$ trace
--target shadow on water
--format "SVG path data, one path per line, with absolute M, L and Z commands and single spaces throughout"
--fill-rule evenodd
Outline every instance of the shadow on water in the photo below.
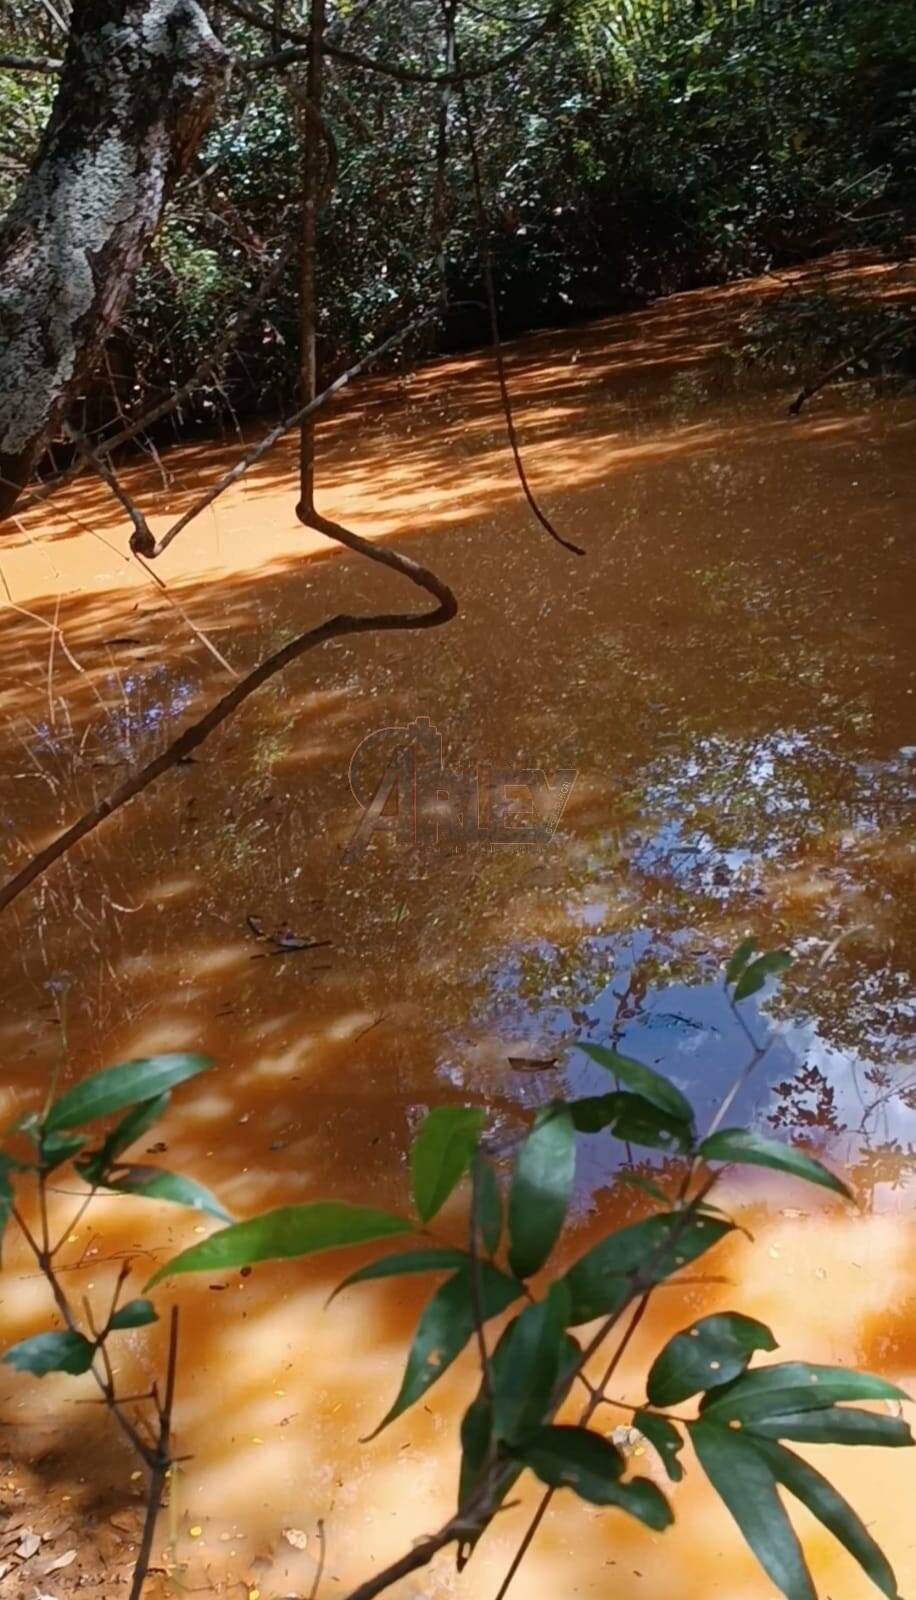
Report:
M 149 1138 L 159 1157 L 213 1187 L 238 1214 L 320 1195 L 405 1205 L 406 1148 L 425 1107 L 450 1100 L 486 1102 L 506 1150 L 543 1100 L 607 1086 L 578 1046 L 607 1038 L 670 1074 L 707 1118 L 748 1053 L 721 989 L 721 959 L 745 933 L 794 949 L 795 967 L 746 1019 L 772 1048 L 735 1105 L 735 1116 L 800 1139 L 848 1172 L 862 1205 L 857 1213 L 760 1172 L 725 1185 L 756 1240 L 726 1242 L 697 1281 L 661 1293 L 620 1375 L 620 1397 L 636 1398 L 646 1355 L 690 1316 L 732 1304 L 771 1321 L 788 1354 L 868 1364 L 904 1380 L 915 1368 L 910 1204 L 916 1128 L 913 956 L 916 932 L 912 828 L 916 715 L 913 401 L 860 408 L 854 393 L 823 398 L 800 425 L 786 424 L 772 391 L 737 383 L 721 352 L 738 291 L 683 297 L 633 319 L 520 342 L 513 355 L 532 467 L 564 529 L 590 550 L 577 564 L 530 529 L 508 474 L 488 375 L 478 358 L 426 367 L 411 382 L 369 384 L 323 426 L 328 510 L 381 537 L 425 527 L 409 546 L 460 593 L 461 616 L 441 633 L 339 642 L 276 679 L 197 753 L 111 821 L 8 911 L 0 954 L 3 1121 L 36 1100 L 61 1055 L 68 1074 L 159 1049 L 204 1049 L 217 1066 Z M 187 618 L 240 669 L 334 611 L 398 607 L 406 597 L 393 577 L 347 558 L 296 561 L 288 460 L 281 453 L 168 558 L 171 600 L 121 565 L 125 530 L 94 486 L 79 484 L 61 515 L 29 516 L 0 557 L 13 602 L 0 641 L 0 826 L 6 871 L 144 759 L 228 682 Z M 192 1456 L 175 1494 L 180 1553 L 194 1581 L 246 1582 L 266 1593 L 309 1592 L 316 1550 L 296 1553 L 282 1533 L 327 1518 L 331 1594 L 395 1554 L 444 1515 L 454 1490 L 453 1424 L 468 1391 L 469 1363 L 446 1375 L 436 1396 L 370 1446 L 358 1443 L 387 1407 L 422 1288 L 374 1285 L 322 1305 L 353 1256 L 179 1287 L 184 1319 L 179 1444 Z M 538 849 L 412 850 L 378 837 L 355 862 L 343 857 L 359 814 L 346 782 L 350 754 L 367 734 L 424 715 L 441 731 L 449 763 L 575 768 L 578 776 L 555 839 Z M 567 1594 L 763 1596 L 770 1593 L 693 1474 L 676 1492 L 677 1528 L 664 1538 L 566 1503 L 548 1521 L 517 1586 L 520 1600 Z M 129 1462 L 73 1386 L 3 1383 L 10 1482 L 107 1525 L 137 1498 Z M 136 1272 L 194 1236 L 195 1219 L 113 1197 L 98 1201 L 70 1241 L 76 1283 L 104 1298 L 120 1252 L 139 1253 Z M 913 1468 L 829 1451 L 824 1465 L 887 1544 L 905 1586 L 916 1574 L 904 1526 Z M 650 1203 L 620 1176 L 627 1155 L 598 1137 L 582 1143 L 570 1254 Z M 440 1565 L 402 1595 L 489 1600 L 524 1521 L 520 1509 L 490 1534 L 461 1582 Z M 41 1325 L 48 1309 L 14 1244 L 0 1286 L 4 1339 Z M 168 457 L 170 516 L 221 461 L 197 446 Z M 842 1555 L 804 1527 L 817 1576 L 834 1599 L 855 1593 Z M 268 956 L 247 918 L 331 942 L 330 948 Z M 74 1569 L 105 1592 L 103 1540 Z M 638 1169 L 666 1182 L 670 1161 L 635 1152 Z M 124 1368 L 143 1363 L 144 1335 L 127 1336 Z M 459 1205 L 441 1223 L 456 1240 L 464 1227 Z

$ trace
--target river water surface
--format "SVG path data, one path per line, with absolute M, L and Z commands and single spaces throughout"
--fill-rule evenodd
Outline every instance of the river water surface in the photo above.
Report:
M 607 1038 L 670 1074 L 708 1119 L 748 1055 L 747 1039 L 724 1001 L 721 961 L 745 933 L 792 949 L 796 962 L 777 991 L 745 1006 L 749 1028 L 772 1047 L 740 1094 L 735 1116 L 799 1140 L 847 1173 L 858 1207 L 757 1171 L 722 1187 L 746 1227 L 704 1261 L 702 1279 L 660 1292 L 618 1374 L 618 1398 L 638 1404 L 646 1362 L 672 1330 L 706 1311 L 736 1308 L 769 1322 L 785 1357 L 854 1364 L 916 1383 L 916 1045 L 913 805 L 916 782 L 916 402 L 829 391 L 790 422 L 783 388 L 742 376 L 728 352 L 739 314 L 772 284 L 682 295 L 641 314 L 515 343 L 508 357 L 530 473 L 555 521 L 588 555 L 571 557 L 533 526 L 511 476 L 487 358 L 474 355 L 365 385 L 320 426 L 320 508 L 371 536 L 393 537 L 455 588 L 462 612 L 447 629 L 335 642 L 278 677 L 198 752 L 112 820 L 5 913 L 0 963 L 3 1122 L 39 1100 L 58 1061 L 67 1076 L 163 1049 L 207 1052 L 215 1069 L 183 1092 L 145 1148 L 213 1188 L 236 1215 L 318 1196 L 405 1206 L 409 1141 L 427 1107 L 449 1102 L 486 1104 L 499 1148 L 510 1149 L 531 1108 L 565 1092 L 605 1088 L 577 1045 Z M 321 1596 L 339 1595 L 445 1518 L 454 1500 L 456 1421 L 475 1381 L 469 1354 L 416 1409 L 371 1443 L 361 1443 L 390 1404 L 424 1289 L 415 1282 L 358 1287 L 324 1308 L 351 1255 L 160 1290 L 183 1307 L 177 1441 L 185 1462 L 157 1541 L 156 1593 L 309 1594 L 322 1518 L 328 1547 Z M 296 529 L 292 440 L 180 537 L 158 566 L 167 594 L 126 558 L 125 518 L 100 487 L 77 485 L 51 509 L 25 515 L 0 549 L 6 608 L 0 644 L 0 772 L 6 870 L 149 755 L 231 681 L 199 636 L 202 629 L 237 671 L 326 614 L 412 606 L 400 582 Z M 1 1498 L 79 1551 L 52 1591 L 107 1594 L 126 1569 L 142 1483 L 79 1380 L 2 1380 Z M 360 815 L 346 777 L 352 753 L 366 735 L 424 717 L 438 730 L 447 764 L 574 770 L 577 776 L 554 839 L 528 848 L 412 849 L 386 836 L 352 860 L 345 851 Z M 518 1600 L 773 1595 L 694 1467 L 671 1494 L 678 1522 L 666 1536 L 559 1497 L 514 1585 Z M 72 1286 L 103 1304 L 121 1253 L 141 1251 L 135 1278 L 204 1228 L 171 1209 L 114 1197 L 96 1202 L 68 1241 Z M 916 1586 L 915 1469 L 907 1453 L 812 1451 L 891 1554 L 904 1592 Z M 600 1137 L 582 1142 L 568 1255 L 654 1203 L 626 1178 L 627 1153 Z M 444 1557 L 397 1594 L 491 1600 L 535 1501 L 526 1489 L 458 1579 Z M 163 528 L 236 454 L 234 444 L 182 448 L 127 478 Z M 0 1284 L 3 1341 L 51 1324 L 40 1283 L 11 1239 Z M 821 1595 L 855 1600 L 866 1580 L 816 1523 L 798 1518 Z M 276 956 L 249 922 L 330 943 Z M 144 1366 L 147 1331 L 125 1336 L 124 1372 Z M 460 1237 L 460 1204 L 442 1217 L 442 1236 Z M 39 1575 L 24 1567 L 16 1580 L 31 1600 Z M 76 1200 L 55 1196 L 61 1224 Z

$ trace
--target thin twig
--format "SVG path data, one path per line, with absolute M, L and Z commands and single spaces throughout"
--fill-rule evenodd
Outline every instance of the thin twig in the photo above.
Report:
M 603 1378 L 593 1390 L 579 1420 L 579 1426 L 586 1426 L 604 1399 L 604 1391 L 613 1376 L 647 1309 L 652 1293 L 651 1287 L 643 1295 L 636 1308 L 628 1326 L 613 1354 Z M 532 1518 L 497 1594 L 496 1600 L 503 1600 L 536 1535 L 557 1490 L 551 1487 L 545 1492 Z
M 35 1238 L 19 1208 L 13 1205 L 11 1213 L 25 1238 L 48 1285 L 65 1326 L 70 1332 L 80 1333 L 70 1304 L 61 1286 L 48 1253 Z M 110 1366 L 101 1372 L 94 1360 L 90 1370 L 111 1413 L 145 1463 L 150 1464 L 151 1454 L 148 1446 L 122 1408 L 115 1394 Z M 106 1354 L 104 1343 L 99 1347 L 104 1366 Z
M 530 509 L 538 522 L 551 537 L 565 549 L 580 556 L 586 553 L 583 548 L 563 536 L 543 511 L 530 485 L 524 465 L 514 419 L 502 345 L 480 161 L 470 105 L 464 78 L 459 78 L 459 93 L 466 130 L 479 233 L 479 249 L 490 324 L 491 338 L 506 429 L 519 483 Z M 456 64 L 460 65 L 457 40 L 453 40 Z
M 287 418 L 277 424 L 183 514 L 158 540 L 152 554 L 159 556 L 182 530 L 269 451 L 282 435 L 300 424 L 308 416 L 325 406 L 331 398 L 414 332 L 434 318 L 438 313 L 429 310 L 404 326 L 347 369 L 323 391 Z
M 155 1456 L 150 1466 L 150 1477 L 145 1520 L 133 1576 L 129 1600 L 141 1600 L 143 1586 L 149 1567 L 155 1530 L 162 1494 L 170 1464 L 170 1435 L 177 1367 L 178 1329 L 178 1308 L 174 1307 L 171 1313 L 165 1395 L 159 1410 L 159 1437 Z
M 837 377 L 842 376 L 849 367 L 862 360 L 882 345 L 893 341 L 895 337 L 906 336 L 910 333 L 916 331 L 916 319 L 912 319 L 882 330 L 858 351 L 846 356 L 831 367 L 813 382 L 803 387 L 789 407 L 789 414 L 793 416 L 799 415 L 805 403 Z
M 540 24 L 521 43 L 485 65 L 471 67 L 464 71 L 457 64 L 455 72 L 433 73 L 382 61 L 326 40 L 324 47 L 326 54 L 346 64 L 386 76 L 403 83 L 439 86 L 458 84 L 485 78 L 521 60 L 560 20 L 561 6 L 554 5 Z M 308 59 L 309 44 L 292 45 L 248 64 L 260 69 L 282 69 L 293 63 Z
M 309 1595 L 307 1600 L 317 1600 L 326 1560 L 326 1537 L 324 1520 L 319 1517 L 317 1525 L 319 1544 L 319 1558 Z
M 44 56 L 36 57 L 29 57 L 13 53 L 0 54 L 0 69 L 20 72 L 52 75 L 60 72 L 64 66 L 61 59 Z
M 492 1387 L 490 1365 L 486 1339 L 481 1278 L 481 1267 L 478 1243 L 477 1206 L 479 1193 L 481 1155 L 477 1149 L 471 1167 L 471 1200 L 469 1222 L 469 1249 L 471 1260 L 470 1278 L 472 1307 L 481 1372 L 481 1392 L 486 1400 L 492 1402 Z
M 127 514 L 134 528 L 134 532 L 131 537 L 131 548 L 137 553 L 150 556 L 155 554 L 155 539 L 149 527 L 142 509 L 121 485 L 110 463 L 106 461 L 89 445 L 88 441 L 82 440 L 83 452 Z
M 421 563 L 388 547 L 377 545 L 323 518 L 320 530 L 375 562 L 390 568 L 436 598 L 435 608 L 421 612 L 337 615 L 291 640 L 245 675 L 200 718 L 146 765 L 126 779 L 113 793 L 101 799 L 47 846 L 33 855 L 0 889 L 0 911 L 4 910 L 37 878 L 101 824 L 199 746 L 262 685 L 299 657 L 331 639 L 368 632 L 431 628 L 451 620 L 458 612 L 458 603 L 450 588 Z

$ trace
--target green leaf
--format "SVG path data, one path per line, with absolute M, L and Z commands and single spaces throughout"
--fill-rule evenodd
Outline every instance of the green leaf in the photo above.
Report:
M 437 1246 L 410 1251 L 398 1252 L 381 1258 L 355 1271 L 342 1281 L 333 1292 L 328 1303 L 346 1288 L 358 1283 L 398 1276 L 459 1269 L 468 1264 L 468 1253 L 451 1247 Z
M 162 1116 L 170 1101 L 169 1090 L 155 1097 L 141 1102 L 132 1108 L 107 1136 L 98 1150 L 89 1153 L 77 1163 L 81 1176 L 93 1186 L 98 1186 L 112 1162 L 146 1132 Z
M 653 1406 L 668 1407 L 698 1393 L 730 1382 L 745 1370 L 752 1354 L 758 1350 L 771 1351 L 778 1347 L 770 1329 L 760 1322 L 737 1313 L 720 1313 L 702 1318 L 673 1337 L 656 1358 L 649 1373 L 647 1385 L 648 1398 Z
M 866 1401 L 884 1399 L 908 1400 L 905 1392 L 882 1378 L 844 1368 L 793 1362 L 760 1367 L 748 1371 L 728 1385 L 707 1395 L 701 1404 L 702 1417 L 722 1422 L 738 1421 L 746 1425 L 769 1416 L 822 1409 L 843 1401 Z
M 519 1151 L 516 1158 L 508 1205 L 509 1265 L 517 1277 L 526 1278 L 536 1272 L 547 1259 L 561 1231 L 572 1190 L 575 1170 L 575 1130 L 572 1117 L 564 1107 L 550 1106 L 540 1113 L 531 1132 Z
M 492 1440 L 492 1409 L 484 1394 L 479 1394 L 465 1414 L 461 1429 L 462 1454 L 458 1500 L 459 1510 L 467 1505 L 479 1484 L 481 1475 L 489 1460 Z M 494 1512 L 505 1500 L 524 1470 L 520 1464 L 508 1468 L 504 1463 L 500 1476 L 499 1491 L 491 1505 Z M 483 1532 L 483 1528 L 473 1528 L 458 1542 L 457 1568 L 460 1573 L 467 1564 Z
M 644 1289 L 661 1281 L 699 1257 L 734 1229 L 731 1222 L 702 1215 L 689 1217 L 683 1212 L 659 1214 L 619 1230 L 602 1240 L 577 1261 L 565 1276 L 572 1302 L 570 1324 L 576 1325 L 617 1310 Z
M 721 1130 L 700 1143 L 697 1154 L 707 1161 L 724 1161 L 762 1166 L 785 1172 L 804 1181 L 827 1188 L 847 1199 L 853 1198 L 848 1186 L 825 1166 L 792 1146 L 764 1135 L 753 1129 L 733 1128 Z
M 570 1426 L 547 1426 L 538 1430 L 512 1453 L 532 1469 L 541 1481 L 553 1488 L 568 1487 L 589 1503 L 605 1506 L 616 1506 L 634 1516 L 656 1531 L 662 1531 L 673 1522 L 670 1506 L 656 1486 L 647 1480 L 638 1478 L 624 1483 L 620 1481 L 625 1461 L 619 1452 L 606 1438 L 586 1428 Z
M 525 1307 L 506 1329 L 495 1350 L 491 1364 L 491 1381 L 495 1430 L 499 1437 L 510 1442 L 517 1441 L 543 1421 L 566 1355 L 566 1324 L 569 1313 L 569 1294 L 564 1282 L 558 1281 L 551 1285 L 546 1298 Z
M 152 1323 L 158 1320 L 157 1312 L 151 1302 L 144 1298 L 137 1298 L 128 1302 L 116 1311 L 110 1322 L 109 1326 L 111 1331 L 141 1327 Z
M 610 1091 L 605 1094 L 585 1097 L 569 1102 L 568 1107 L 576 1131 L 585 1134 L 593 1134 L 611 1128 L 619 1115 L 621 1095 L 620 1091 Z
M 150 1165 L 118 1164 L 101 1180 L 100 1187 L 120 1193 L 133 1194 L 145 1199 L 164 1201 L 184 1206 L 197 1211 L 208 1213 L 223 1221 L 232 1221 L 231 1216 L 209 1190 L 189 1178 Z
M 462 1449 L 458 1498 L 459 1510 L 467 1503 L 477 1486 L 481 1473 L 489 1458 L 491 1448 L 493 1424 L 492 1406 L 484 1394 L 479 1394 L 470 1405 L 463 1418 L 460 1433 Z
M 765 953 L 745 967 L 734 989 L 734 1000 L 738 1002 L 749 997 L 761 989 L 769 976 L 777 974 L 791 966 L 794 959 L 788 950 L 777 949 Z
M 775 1479 L 770 1466 L 753 1441 L 739 1431 L 701 1421 L 688 1424 L 688 1431 L 698 1459 L 707 1477 L 734 1519 L 747 1543 L 772 1581 L 789 1600 L 817 1600 L 800 1543 L 777 1492 Z
M 726 986 L 731 985 L 740 977 L 757 946 L 757 939 L 753 936 L 749 936 L 742 941 L 732 954 L 726 966 L 725 978 Z
M 79 1333 L 67 1331 L 41 1333 L 17 1343 L 2 1356 L 5 1363 L 17 1369 L 41 1377 L 53 1371 L 61 1371 L 76 1375 L 86 1372 L 93 1362 L 94 1346 Z
M 421 1315 L 409 1353 L 401 1387 L 394 1403 L 383 1419 L 368 1437 L 373 1438 L 421 1397 L 453 1362 L 474 1333 L 475 1324 L 474 1292 L 469 1264 L 436 1291 Z M 477 1262 L 480 1314 L 485 1322 L 505 1310 L 522 1292 L 520 1284 L 487 1262 Z
M 775 1443 L 760 1441 L 756 1446 L 775 1478 L 799 1500 L 834 1536 L 849 1552 L 876 1586 L 891 1600 L 897 1600 L 898 1590 L 895 1576 L 883 1553 L 854 1510 L 822 1475 L 792 1452 Z
M 148 1101 L 207 1069 L 211 1064 L 208 1057 L 184 1053 L 170 1053 L 121 1063 L 80 1081 L 53 1104 L 44 1120 L 44 1133 L 80 1125 L 142 1101 Z
M 147 1284 L 147 1290 L 170 1276 L 197 1271 L 225 1271 L 262 1261 L 298 1257 L 413 1231 L 410 1223 L 385 1211 L 337 1202 L 314 1202 L 279 1208 L 217 1232 L 161 1266 Z
M 914 1443 L 909 1426 L 903 1419 L 850 1407 L 825 1407 L 796 1413 L 784 1412 L 758 1417 L 746 1426 L 748 1434 L 767 1439 L 788 1439 L 796 1442 L 887 1447 L 909 1447 Z
M 637 1095 L 621 1092 L 621 1107 L 613 1127 L 615 1137 L 624 1142 L 683 1154 L 692 1151 L 694 1136 L 692 1125 L 678 1121 Z
M 434 1109 L 428 1114 L 418 1135 L 413 1142 L 410 1157 L 414 1203 L 422 1221 L 426 1222 L 436 1215 L 467 1169 L 476 1148 L 480 1133 L 486 1121 L 486 1113 L 483 1109 L 454 1106 L 442 1106 Z
M 646 1410 L 635 1412 L 632 1426 L 648 1439 L 658 1454 L 668 1478 L 675 1483 L 681 1481 L 684 1475 L 684 1469 L 678 1458 L 679 1453 L 683 1448 L 683 1439 L 677 1427 L 667 1419 Z
M 603 1046 L 586 1043 L 578 1046 L 591 1059 L 614 1075 L 620 1082 L 678 1122 L 691 1126 L 693 1121 L 693 1111 L 690 1103 L 671 1081 L 643 1063 Z
M 690 1124 L 673 1117 L 639 1095 L 623 1091 L 615 1091 L 599 1096 L 585 1097 L 569 1103 L 568 1108 L 578 1132 L 593 1133 L 607 1129 L 622 1141 L 682 1153 L 690 1150 L 693 1142 L 693 1130 Z
M 492 1163 L 478 1154 L 476 1161 L 473 1202 L 476 1233 L 482 1240 L 488 1256 L 494 1256 L 499 1246 L 502 1230 L 502 1202 L 497 1175 Z
M 52 1132 L 41 1136 L 38 1144 L 40 1164 L 46 1175 L 53 1171 L 64 1162 L 77 1155 L 86 1143 L 86 1136 Z

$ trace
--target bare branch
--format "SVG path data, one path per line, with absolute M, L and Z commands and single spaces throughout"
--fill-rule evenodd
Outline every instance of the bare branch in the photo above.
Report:
M 478 224 L 480 254 L 497 376 L 509 443 L 520 485 L 530 509 L 538 522 L 551 537 L 564 548 L 579 556 L 586 555 L 584 549 L 561 535 L 541 507 L 530 485 L 524 465 L 514 420 L 499 326 L 499 318 L 484 198 L 482 174 L 470 105 L 465 85 L 466 77 L 459 78 L 459 93 L 466 130 Z M 452 39 L 456 64 L 460 68 L 460 57 L 457 39 Z
M 324 1520 L 319 1517 L 317 1525 L 319 1544 L 319 1556 L 313 1581 L 308 1600 L 317 1600 L 326 1561 L 327 1543 Z
M 858 351 L 846 356 L 809 384 L 803 387 L 789 407 L 789 415 L 798 416 L 806 402 L 835 379 L 843 375 L 848 368 L 861 361 L 875 350 L 886 344 L 892 343 L 895 338 L 907 336 L 916 330 L 916 319 L 911 319 L 882 330 Z
M 290 416 L 277 424 L 183 514 L 158 540 L 151 555 L 159 556 L 180 532 L 229 487 L 248 471 L 253 464 L 267 453 L 284 433 L 299 425 L 305 418 L 326 405 L 333 396 L 407 338 L 413 332 L 431 320 L 437 313 L 428 311 L 393 334 L 346 370 L 323 391 Z
M 0 54 L 0 69 L 18 72 L 52 75 L 61 72 L 64 60 L 46 56 L 31 57 L 12 53 Z
M 145 1520 L 139 1549 L 134 1569 L 129 1600 L 141 1600 L 142 1593 L 151 1558 L 153 1541 L 162 1493 L 171 1463 L 171 1426 L 177 1370 L 178 1330 L 179 1308 L 173 1307 L 171 1312 L 165 1394 L 162 1404 L 158 1404 L 159 1430 L 158 1443 L 150 1473 Z
M 558 24 L 562 7 L 554 5 L 540 24 L 523 42 L 487 64 L 459 71 L 432 74 L 421 70 L 380 61 L 374 58 L 329 41 L 325 41 L 324 50 L 327 55 L 349 65 L 390 77 L 400 82 L 439 86 L 466 82 L 487 77 L 513 64 L 524 57 L 533 46 Z M 273 68 L 281 70 L 289 65 L 308 59 L 309 47 L 307 43 L 292 45 L 250 64 L 259 68 Z
M 71 9 L 68 0 L 63 0 L 62 6 L 63 16 L 49 0 L 40 0 L 42 7 L 55 24 L 66 37 L 69 31 L 68 21 L 64 19 L 68 17 Z
M 258 7 L 244 4 L 242 0 L 224 0 L 227 9 L 253 26 L 273 37 L 280 36 L 295 41 L 308 44 L 308 35 L 304 30 L 292 28 L 281 21 L 277 21 L 261 12 Z
M 38 877 L 113 814 L 202 744 L 208 736 L 262 685 L 296 659 L 330 639 L 364 632 L 421 629 L 438 626 L 454 618 L 459 607 L 451 589 L 420 563 L 389 548 L 377 545 L 323 518 L 318 520 L 321 530 L 369 559 L 392 569 L 437 599 L 434 609 L 417 613 L 383 613 L 360 616 L 341 614 L 300 635 L 261 662 L 154 759 L 132 775 L 109 796 L 100 801 L 29 861 L 0 889 L 0 912 L 8 906 Z
M 126 512 L 134 528 L 130 543 L 135 553 L 150 556 L 155 555 L 155 540 L 141 508 L 121 485 L 112 467 L 94 451 L 87 447 L 84 442 L 83 448 L 99 475 Z

